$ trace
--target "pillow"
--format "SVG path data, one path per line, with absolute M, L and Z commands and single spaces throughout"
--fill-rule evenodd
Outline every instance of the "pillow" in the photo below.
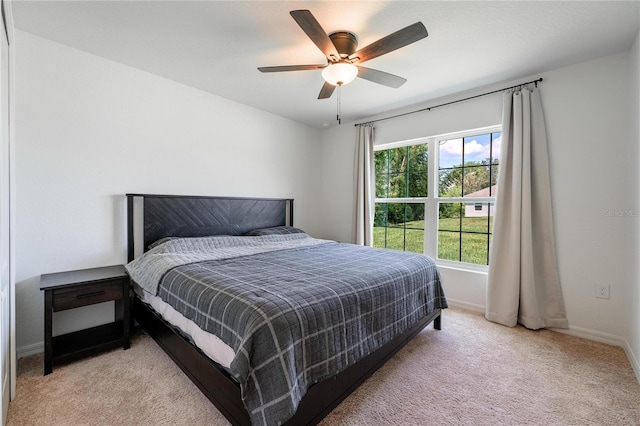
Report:
M 148 245 L 148 250 L 150 250 L 170 240 L 178 238 L 179 237 L 164 237 Z
M 184 237 L 172 237 L 170 236 L 161 238 L 152 243 L 148 245 L 148 250 L 150 250 L 160 245 L 169 241 L 177 239 L 194 238 L 200 238 L 221 237 L 227 237 L 231 235 L 212 235 L 211 236 L 207 235 L 202 236 Z
M 248 232 L 243 235 L 248 236 L 256 236 L 279 235 L 284 235 L 291 234 L 304 233 L 304 231 L 298 228 L 290 226 L 278 226 L 276 227 L 264 228 L 260 229 L 256 229 Z

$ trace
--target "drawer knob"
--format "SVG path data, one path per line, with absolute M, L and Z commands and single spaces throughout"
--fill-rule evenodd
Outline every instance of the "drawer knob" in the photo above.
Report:
M 77 295 L 77 299 L 83 299 L 98 296 L 106 294 L 104 290 L 99 290 L 101 291 L 96 291 L 88 293 L 80 294 Z

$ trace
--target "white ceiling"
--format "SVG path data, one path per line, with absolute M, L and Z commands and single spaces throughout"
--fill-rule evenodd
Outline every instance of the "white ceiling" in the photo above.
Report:
M 288 14 L 291 9 L 309 9 L 326 31 L 347 30 L 357 33 L 362 47 L 417 21 L 422 21 L 430 34 L 427 38 L 368 62 L 363 65 L 407 78 L 408 82 L 397 90 L 359 79 L 342 88 L 342 122 L 349 122 L 401 107 L 489 84 L 530 76 L 541 72 L 630 49 L 640 27 L 640 1 L 568 1 L 469 2 L 403 1 L 201 1 L 27 1 L 13 0 L 12 4 L 15 27 L 31 33 L 315 127 L 322 128 L 324 123 L 336 124 L 336 93 L 328 100 L 317 100 L 323 81 L 319 70 L 263 74 L 256 70 L 261 66 L 327 63 L 324 56 Z

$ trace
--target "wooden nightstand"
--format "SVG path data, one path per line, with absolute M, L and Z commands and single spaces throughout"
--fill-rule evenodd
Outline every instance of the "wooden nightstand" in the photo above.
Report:
M 44 375 L 51 373 L 53 364 L 63 363 L 120 346 L 127 350 L 130 345 L 130 326 L 129 277 L 123 265 L 115 265 L 96 268 L 41 275 L 40 290 L 45 290 L 45 311 L 44 318 L 45 350 Z M 115 301 L 115 322 L 52 337 L 52 328 L 53 312 L 76 308 L 106 301 Z

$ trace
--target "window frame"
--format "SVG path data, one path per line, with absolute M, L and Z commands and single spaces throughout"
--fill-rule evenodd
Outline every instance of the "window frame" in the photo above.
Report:
M 438 258 L 438 236 L 439 206 L 441 202 L 452 203 L 491 203 L 494 210 L 496 197 L 439 197 L 439 145 L 441 141 L 491 133 L 502 132 L 502 125 L 494 125 L 484 127 L 400 141 L 378 144 L 374 145 L 374 152 L 415 145 L 428 144 L 428 160 L 427 197 L 403 198 L 375 198 L 374 205 L 380 203 L 424 203 L 424 254 L 434 259 L 436 263 L 440 266 L 484 272 L 488 271 L 488 265 L 484 265 Z

